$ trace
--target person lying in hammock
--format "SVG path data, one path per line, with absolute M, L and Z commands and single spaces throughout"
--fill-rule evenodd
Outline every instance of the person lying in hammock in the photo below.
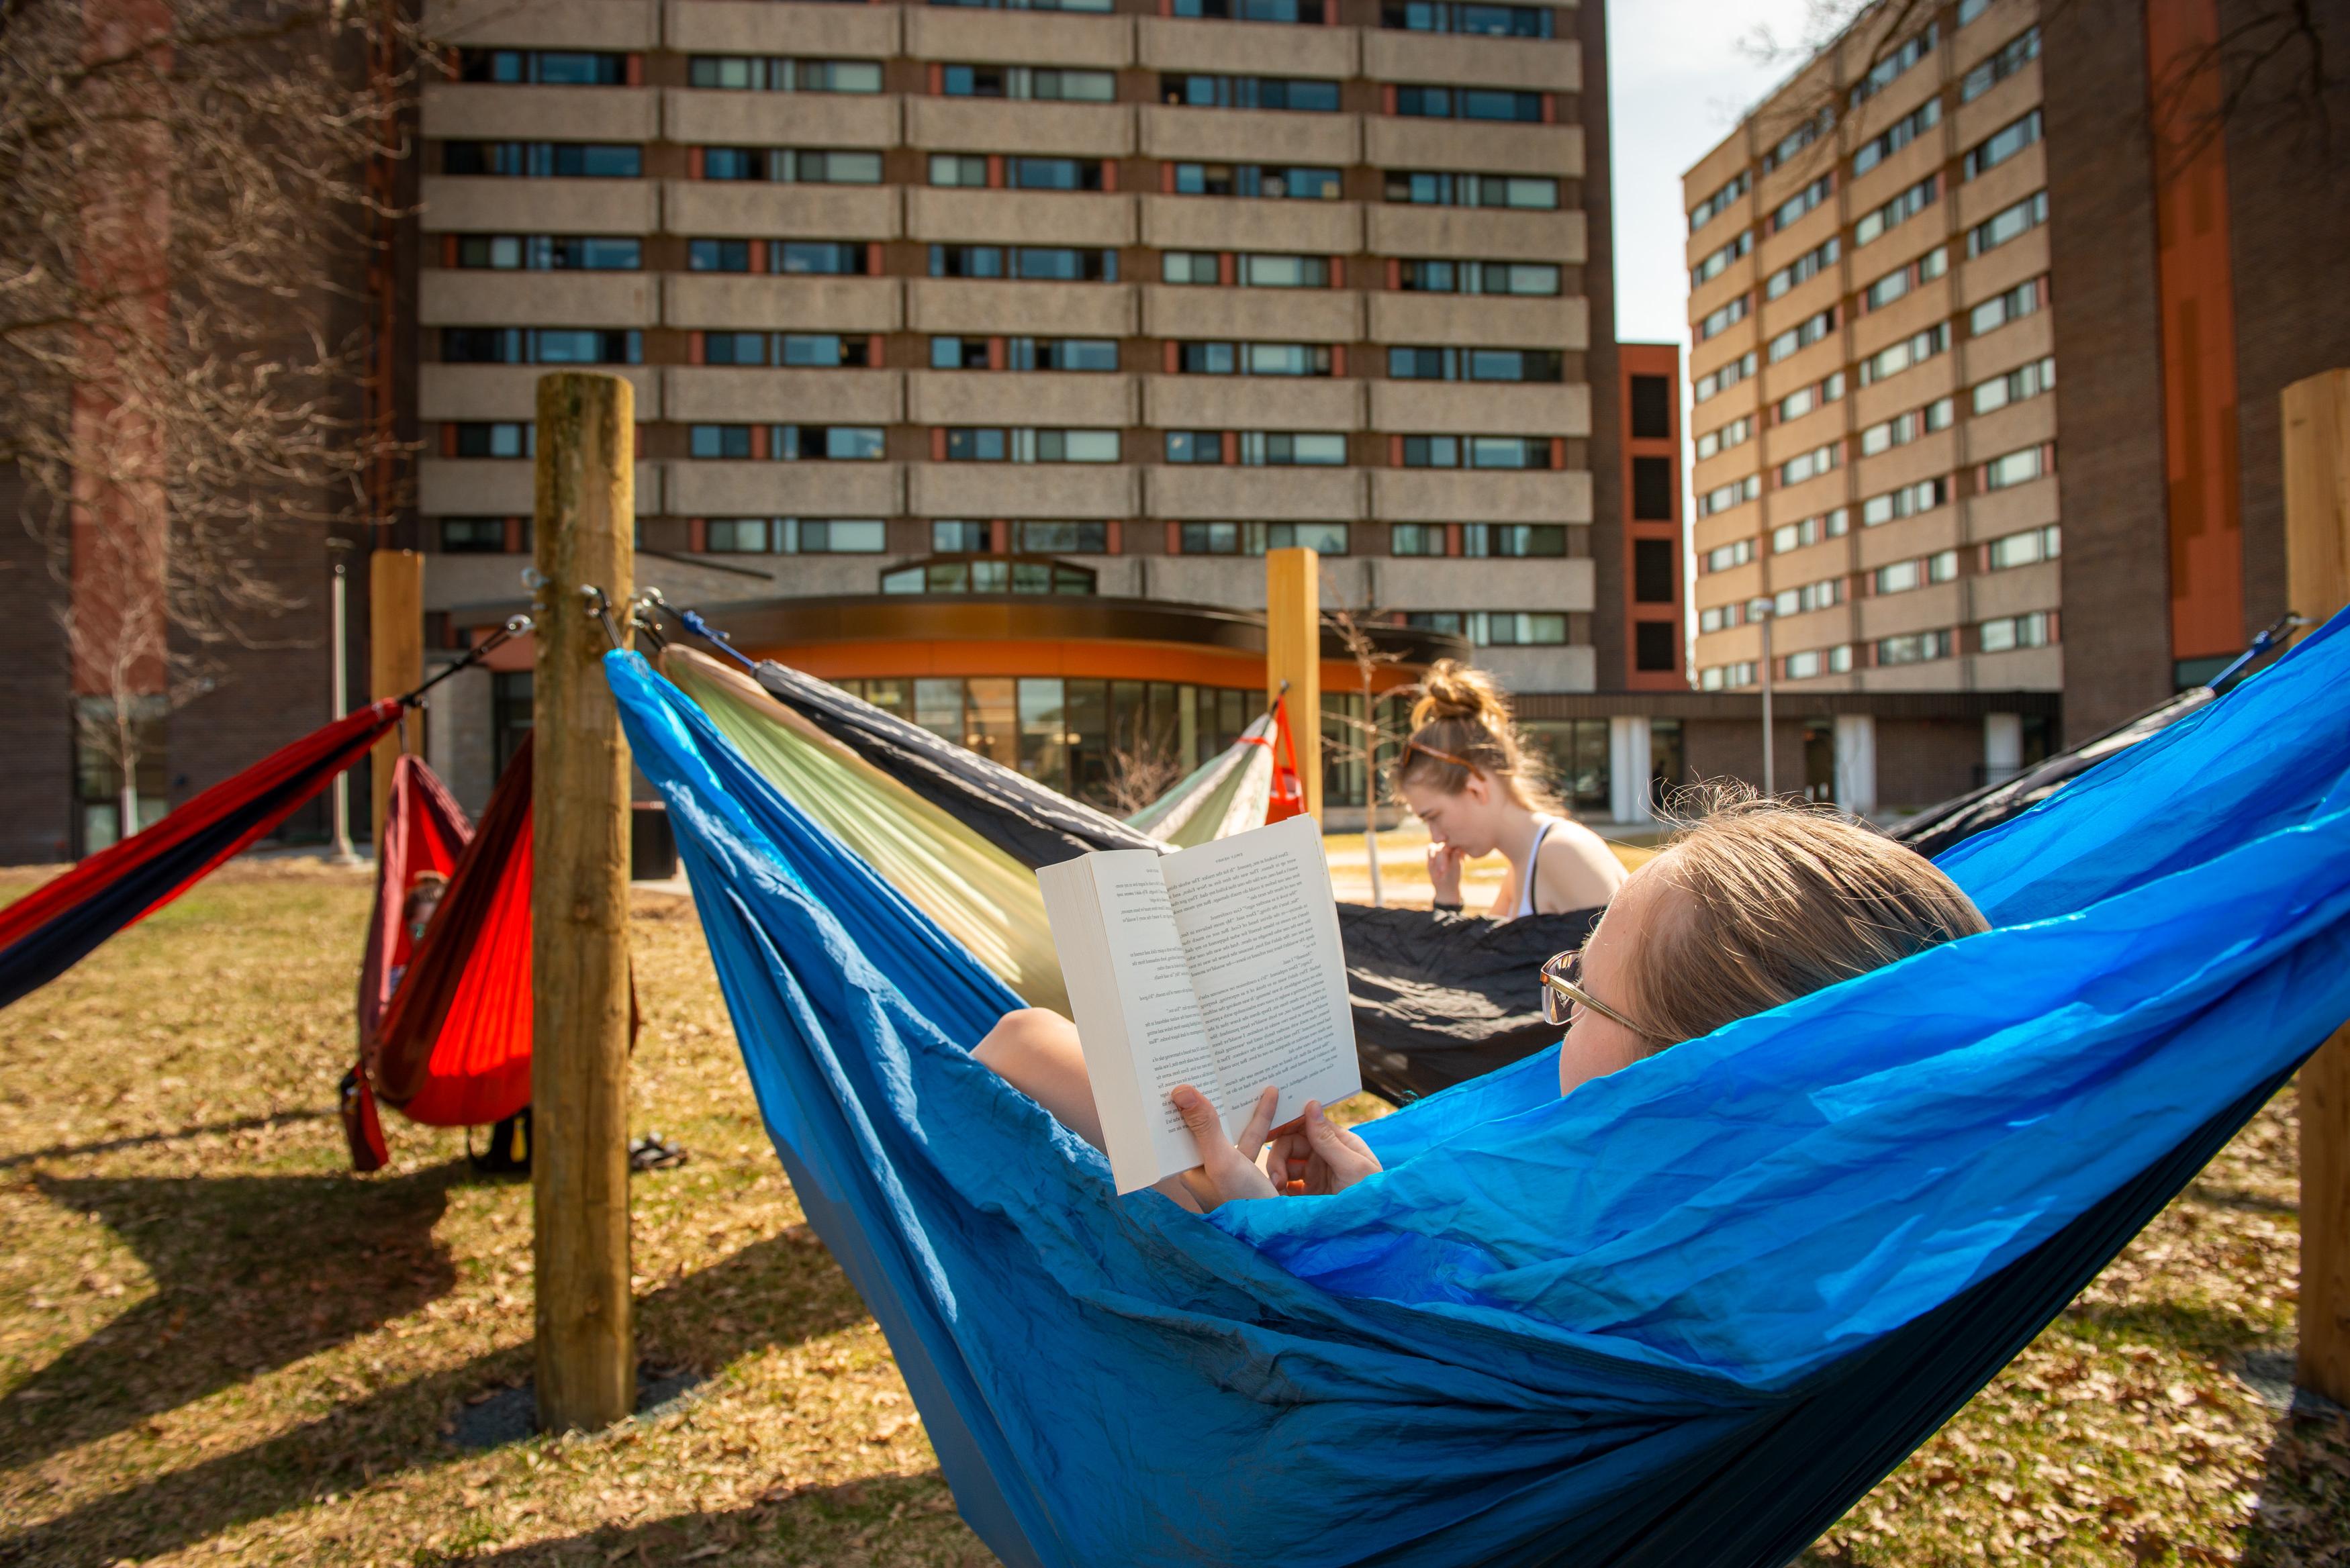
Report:
M 1989 929 L 1974 904 L 1931 862 L 1875 832 L 1817 810 L 1773 800 L 1731 797 L 1679 835 L 1625 883 L 1580 952 L 1557 955 L 1541 971 L 1547 1013 L 1565 1027 L 1557 1066 L 1562 1095 L 1681 1043 L 1943 942 Z M 1268 1085 L 1237 1141 L 1224 1139 L 1218 1110 L 1195 1087 L 1181 1085 L 1171 1097 L 1201 1148 L 1201 1167 L 1158 1184 L 1171 1199 L 1201 1211 L 1232 1199 L 1338 1192 L 1381 1168 L 1370 1147 L 1309 1101 L 1299 1131 L 1269 1137 L 1277 1091 Z M 977 1058 L 1099 1148 L 1104 1141 L 1075 1025 L 1056 1013 L 1033 1008 L 1005 1014 L 975 1050 Z
M 1395 792 L 1429 830 L 1428 867 L 1437 910 L 1461 910 L 1464 861 L 1501 851 L 1510 869 L 1486 915 L 1496 921 L 1604 907 L 1627 879 L 1621 865 L 1600 836 L 1565 815 L 1563 804 L 1544 786 L 1498 688 L 1487 674 L 1446 659 L 1430 669 L 1411 713 L 1412 729 L 1392 774 Z

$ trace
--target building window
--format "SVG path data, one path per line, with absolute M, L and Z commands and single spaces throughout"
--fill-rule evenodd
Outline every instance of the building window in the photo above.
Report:
M 1792 680 L 1808 679 L 1825 674 L 1848 672 L 1851 668 L 1851 644 L 1841 644 L 1828 649 L 1804 650 L 1788 655 L 1783 661 L 1785 678 Z
M 783 275 L 862 275 L 869 271 L 870 254 L 865 242 L 812 241 L 770 241 L 769 270 Z
M 1715 217 L 1727 211 L 1731 204 L 1743 197 L 1751 187 L 1750 172 L 1742 169 L 1731 180 L 1691 210 L 1689 215 L 1689 232 L 1694 235 Z
M 2036 564 L 2059 557 L 2061 554 L 2061 530 L 2058 524 L 2049 524 L 1994 539 L 1982 547 L 1985 569 L 1996 571 Z
M 1465 207 L 1555 210 L 1559 204 L 1559 182 L 1553 177 L 1427 171 L 1389 171 L 1385 177 L 1385 195 L 1388 202 Z
M 1672 381 L 1666 377 L 1636 375 L 1630 378 L 1631 435 L 1636 439 L 1669 439 L 1672 434 Z
M 1961 102 L 1971 102 L 2039 57 L 2040 46 L 2039 29 L 2035 24 L 1969 71 L 1960 83 Z
M 1403 467 L 1413 468 L 1545 469 L 1553 467 L 1554 446 L 1550 439 L 1537 437 L 1430 435 L 1403 437 Z
M 1511 37 L 1548 38 L 1554 36 L 1554 11 L 1548 6 L 1487 4 L 1473 0 L 1388 0 L 1381 10 L 1381 25 L 1391 29 Z
M 881 154 L 877 151 L 714 147 L 699 148 L 702 178 L 708 181 L 861 184 L 878 184 L 881 177 Z
M 1848 511 L 1840 507 L 1822 514 L 1774 528 L 1772 535 L 1772 546 L 1773 554 L 1783 554 L 1818 543 L 1825 539 L 1843 536 L 1848 532 Z
M 471 83 L 622 86 L 629 85 L 629 56 L 622 53 L 479 48 L 459 50 L 459 80 Z
M 1972 307 L 1968 315 L 1970 336 L 1980 337 L 1995 330 L 2012 321 L 2036 312 L 2045 301 L 2047 279 L 2043 277 L 2023 283 Z
M 1159 99 L 1164 104 L 1194 107 L 1214 107 L 1315 112 L 1336 112 L 1340 106 L 1339 82 L 1324 79 L 1172 73 L 1160 76 Z
M 1731 450 L 1750 440 L 1754 432 L 1754 417 L 1741 416 L 1714 430 L 1701 434 L 1696 441 L 1696 456 L 1700 461 L 1708 460 L 1722 452 Z
M 945 457 L 950 462 L 1113 463 L 1120 461 L 1120 431 L 1111 430 L 1004 428 L 953 428 L 946 431 Z
M 1320 0 L 1173 0 L 1173 13 L 1177 17 L 1238 20 L 1295 25 L 1319 25 L 1323 18 Z
M 1938 44 L 1939 33 L 1937 26 L 1930 24 L 1918 34 L 1907 40 L 1874 66 L 1848 92 L 1848 106 L 1856 108 L 1869 99 L 1933 52 Z
M 1104 162 L 1100 160 L 1055 157 L 1036 157 L 1019 156 L 1005 159 L 1005 186 L 1014 189 L 1074 192 L 1098 192 L 1105 188 Z
M 1956 551 L 1945 550 L 1929 556 L 1889 564 L 1876 570 L 1872 576 L 1872 591 L 1878 596 L 1911 591 L 1929 585 L 1951 581 L 1959 575 Z
M 1180 525 L 1179 541 L 1182 555 L 1238 555 L 1261 556 L 1270 549 L 1308 547 L 1323 555 L 1341 556 L 1349 553 L 1349 526 L 1344 523 L 1186 523 Z
M 1817 409 L 1842 399 L 1845 391 L 1845 373 L 1840 370 L 1832 373 L 1821 381 L 1797 390 L 1781 399 L 1775 408 L 1779 423 L 1785 423 L 1806 415 Z
M 444 327 L 442 336 L 442 360 L 452 363 L 552 364 L 641 364 L 641 332 L 631 329 Z
M 1333 357 L 1329 346 L 1300 344 L 1202 342 L 1189 342 L 1179 345 L 1178 364 L 1180 373 L 1326 377 L 1332 374 Z
M 1833 107 L 1824 107 L 1815 114 L 1792 130 L 1762 155 L 1762 167 L 1765 173 L 1773 172 L 1796 156 L 1833 129 L 1835 122 Z
M 1673 459 L 1662 456 L 1635 456 L 1631 462 L 1632 492 L 1632 516 L 1637 521 L 1671 521 L 1674 515 L 1674 493 L 1676 488 Z
M 1472 557 L 1564 557 L 1570 553 L 1566 524 L 1508 524 L 1474 523 L 1462 524 L 1462 556 Z M 1436 548 L 1419 553 L 1442 555 L 1442 525 L 1430 525 L 1439 537 Z M 1399 524 L 1398 528 L 1418 526 Z
M 1162 254 L 1162 281 L 1170 285 L 1193 285 L 1214 286 L 1222 283 L 1220 257 L 1214 253 L 1169 251 Z
M 1759 474 L 1746 476 L 1718 487 L 1697 497 L 1697 513 L 1700 518 L 1715 514 L 1759 498 L 1762 489 L 1762 480 Z
M 1893 666 L 1931 661 L 1950 657 L 1953 652 L 1951 633 L 1946 629 L 1884 638 L 1877 642 L 1877 662 L 1881 666 Z
M 688 242 L 688 270 L 695 272 L 748 273 L 751 269 L 752 247 L 755 242 L 738 239 L 692 239 Z
M 1770 275 L 1765 283 L 1765 297 L 1776 299 L 1835 263 L 1840 254 L 1840 242 L 1837 236 L 1831 236 L 1791 263 Z
M 938 555 L 986 553 L 991 547 L 991 525 L 984 522 L 955 520 L 934 520 L 931 525 L 931 550 Z
M 1939 323 L 1926 330 L 1892 345 L 1860 361 L 1857 369 L 1859 383 L 1865 387 L 1887 379 L 1946 350 L 1950 343 L 1948 324 Z
M 710 553 L 842 554 L 879 554 L 885 549 L 886 524 L 879 519 L 713 518 L 706 523 L 706 548 Z
M 1411 628 L 1464 637 L 1475 647 L 1564 646 L 1569 643 L 1569 616 L 1560 611 L 1440 611 L 1407 613 L 1406 624 Z
M 1693 401 L 1701 403 L 1755 374 L 1759 367 L 1759 354 L 1751 348 L 1747 353 L 1697 379 L 1693 385 Z
M 1108 550 L 1108 524 L 1105 521 L 1067 521 L 1056 522 L 1024 521 L 1012 524 L 1014 548 L 1021 552 L 1034 554 L 1106 554 Z
M 1977 628 L 1977 642 L 1980 652 L 1992 653 L 2048 645 L 2056 640 L 2054 618 L 2047 612 L 2034 612 L 2027 614 L 1981 622 Z
M 1727 570 L 1748 564 L 1754 558 L 1754 542 L 1752 538 L 1734 541 L 1709 551 L 1700 560 L 1700 569 L 1709 574 Z
M 977 244 L 932 244 L 930 248 L 930 275 L 934 277 L 999 278 L 1057 281 L 1116 281 L 1118 254 L 1112 249 L 1026 246 L 1006 247 Z
M 1807 318 L 1793 327 L 1773 337 L 1768 346 L 1768 359 L 1774 364 L 1823 339 L 1835 328 L 1837 314 L 1833 306 Z
M 1705 691 L 1733 690 L 1757 684 L 1756 665 L 1752 661 L 1739 661 L 1723 665 L 1703 668 L 1700 672 L 1699 689 Z
M 2006 161 L 2040 140 L 2042 133 L 2042 114 L 2037 108 L 1996 132 L 1965 155 L 1962 178 L 1970 181 Z
M 884 572 L 879 584 L 883 593 L 1075 594 L 1087 596 L 1096 591 L 1097 574 L 1087 568 L 1057 562 L 982 557 L 973 559 L 928 562 Z
M 1742 232 L 1731 240 L 1700 260 L 1691 271 L 1691 288 L 1700 286 L 1723 273 L 1731 264 L 1748 254 L 1752 250 L 1753 235 L 1752 229 Z
M 1917 184 L 1904 191 L 1879 207 L 1863 215 L 1855 224 L 1853 241 L 1855 247 L 1866 245 L 1930 206 L 1939 198 L 1939 175 L 1930 175 Z
M 947 65 L 941 73 L 944 96 L 1107 103 L 1116 100 L 1115 74 L 1108 71 L 1067 68 L 1008 66 Z
M 1969 231 L 1967 242 L 1969 257 L 1976 257 L 2002 245 L 2046 222 L 2048 210 L 2046 194 L 2043 190 L 2004 210 Z
M 1708 340 L 1745 318 L 1749 312 L 1751 296 L 1742 294 L 1703 317 L 1696 328 L 1696 340 L 1700 342 Z
M 1680 627 L 1675 622 L 1645 620 L 1634 622 L 1634 655 L 1636 670 L 1644 673 L 1672 672 L 1679 670 L 1681 657 Z
M 642 175 L 642 148 L 638 145 L 506 141 L 453 140 L 442 143 L 442 172 L 454 176 L 635 179 Z
M 928 0 L 928 4 L 970 8 L 1075 12 L 1106 14 L 1113 11 L 1113 0 Z M 847 0 L 852 5 L 863 0 Z
M 1984 464 L 1981 472 L 1981 488 L 1987 493 L 2036 481 L 2053 469 L 2053 446 L 2042 445 L 2006 454 Z
M 1659 539 L 1639 539 L 1633 542 L 1634 601 L 1648 604 L 1675 602 L 1677 541 Z
M 1839 443 L 1831 442 L 1809 452 L 1797 453 L 1779 465 L 1776 477 L 1778 484 L 1783 488 L 1804 483 L 1834 470 L 1839 462 Z
M 458 267 L 526 270 L 640 270 L 642 244 L 639 239 L 590 236 L 467 235 L 454 236 L 454 264 Z
M 1563 379 L 1563 354 L 1556 350 L 1405 347 L 1388 348 L 1389 379 L 1556 383 Z
M 1930 511 L 1948 503 L 1950 499 L 1950 481 L 1946 478 L 1935 478 L 1911 483 L 1864 501 L 1861 504 L 1861 520 L 1864 526 L 1875 526 L 1901 518 Z
M 1520 721 L 1518 730 L 1540 765 L 1542 774 L 1565 803 L 1579 811 L 1606 812 L 1610 805 L 1610 723 L 1606 718 L 1576 720 Z
M 1860 452 L 1869 457 L 1913 441 L 1923 435 L 1949 428 L 1954 418 L 1954 400 L 1943 397 L 1928 405 L 1864 429 L 1859 435 Z
M 1409 85 L 1396 88 L 1396 114 L 1404 117 L 1539 123 L 1544 119 L 1544 93 L 1486 88 Z
M 446 554 L 506 553 L 505 518 L 498 517 L 443 517 L 439 523 L 441 549 Z
M 1562 268 L 1553 264 L 1494 261 L 1468 261 L 1431 258 L 1403 260 L 1398 264 L 1400 289 L 1409 292 L 1539 296 L 1558 296 L 1562 287 Z
M 459 421 L 448 425 L 446 455 L 461 458 L 520 459 L 535 456 L 535 423 L 526 421 Z
M 1868 171 L 1918 138 L 1923 131 L 1939 124 L 1941 106 L 1939 97 L 1929 99 L 1855 152 L 1852 171 L 1856 177 Z
M 879 61 L 743 57 L 700 56 L 690 58 L 688 85 L 695 88 L 791 92 L 879 93 L 883 86 L 882 67 Z
M 1335 168 L 1246 164 L 1180 162 L 1175 165 L 1174 192 L 1180 194 L 1253 198 L 1336 200 L 1342 195 L 1341 171 Z
M 1970 391 L 1972 411 L 1978 415 L 1990 412 L 2013 402 L 2026 400 L 2050 389 L 2054 384 L 2054 357 L 2045 357 L 1977 384 Z
M 1834 192 L 1834 177 L 1832 173 L 1819 177 L 1783 202 L 1771 215 L 1768 227 L 1770 233 L 1776 234 L 1790 226 L 1825 202 Z

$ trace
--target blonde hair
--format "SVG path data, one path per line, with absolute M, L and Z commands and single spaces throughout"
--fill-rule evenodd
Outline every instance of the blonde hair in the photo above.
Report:
M 1450 795 L 1464 790 L 1474 771 L 1493 777 L 1510 800 L 1529 810 L 1561 809 L 1538 761 L 1530 755 L 1500 690 L 1488 674 L 1449 659 L 1437 661 L 1422 679 L 1410 715 L 1411 732 L 1391 774 L 1391 791 L 1398 794 L 1409 784 Z
M 1682 908 L 1627 957 L 1627 977 L 1635 1019 L 1666 1046 L 1688 1040 L 1949 940 L 1990 929 L 1967 895 L 1927 858 L 1870 829 L 1819 810 L 1718 787 L 1708 800 L 1710 813 L 1677 834 L 1646 870 L 1679 892 Z

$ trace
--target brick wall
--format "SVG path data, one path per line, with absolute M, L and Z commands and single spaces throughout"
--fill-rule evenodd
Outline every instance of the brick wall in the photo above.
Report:
M 2051 234 L 2053 315 L 2057 379 L 2066 721 L 2069 733 L 2085 739 L 2163 700 L 2172 691 L 2163 400 L 2142 0 L 2077 0 L 2043 14 Z

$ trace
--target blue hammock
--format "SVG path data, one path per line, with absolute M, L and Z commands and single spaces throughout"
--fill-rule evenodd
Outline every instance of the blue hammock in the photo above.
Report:
M 1389 1169 L 1341 1196 L 1231 1205 L 1202 1220 L 1150 1191 L 1116 1199 L 1105 1159 L 966 1055 L 1014 996 L 775 792 L 683 697 L 629 653 L 607 659 L 636 760 L 664 794 L 763 1112 L 806 1210 L 885 1329 L 967 1521 L 1008 1563 L 1072 1568 L 1108 1563 L 1784 1563 L 1998 1372 L 2350 1012 L 2350 618 L 2341 618 L 2277 666 L 1945 862 L 1998 927 L 1690 1042 L 1559 1098 L 1550 1053 L 1419 1102 L 1363 1129 Z

